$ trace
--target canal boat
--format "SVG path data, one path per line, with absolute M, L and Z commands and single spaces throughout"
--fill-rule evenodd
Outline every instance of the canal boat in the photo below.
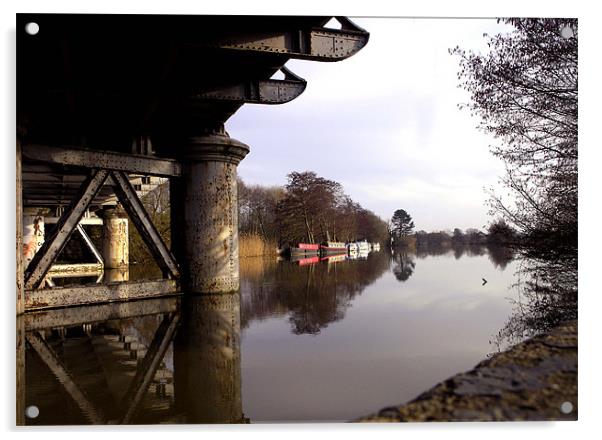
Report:
M 371 245 L 365 239 L 364 241 L 360 241 L 356 242 L 356 243 L 358 247 L 358 252 L 364 253 L 365 252 L 370 252 L 371 248 Z
M 289 249 L 290 256 L 303 256 L 308 255 L 306 256 L 312 255 L 310 256 L 317 255 L 320 251 L 320 244 L 301 243 L 291 246 Z
M 346 246 L 347 248 L 347 252 L 350 254 L 356 254 L 358 250 L 358 246 L 357 243 L 353 242 L 349 243 L 348 242 Z
M 347 248 L 344 242 L 339 242 L 327 241 L 320 244 L 320 252 L 323 254 L 343 254 L 347 252 Z
M 372 251 L 380 251 L 380 243 L 372 243 Z

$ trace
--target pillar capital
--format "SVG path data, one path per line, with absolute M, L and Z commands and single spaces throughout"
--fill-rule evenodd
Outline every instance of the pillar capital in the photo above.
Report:
M 183 160 L 190 160 L 198 162 L 213 161 L 230 163 L 236 165 L 249 153 L 250 149 L 247 145 L 237 140 L 232 138 L 224 131 L 212 131 L 188 138 L 180 153 Z

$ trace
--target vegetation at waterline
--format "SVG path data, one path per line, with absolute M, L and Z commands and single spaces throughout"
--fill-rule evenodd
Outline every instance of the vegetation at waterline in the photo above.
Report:
M 481 129 L 494 135 L 497 143 L 491 146 L 491 152 L 505 163 L 506 172 L 501 181 L 509 192 L 507 197 L 490 192 L 491 213 L 503 219 L 522 236 L 515 246 L 523 259 L 522 272 L 524 282 L 520 285 L 523 301 L 517 303 L 516 312 L 499 335 L 500 339 L 520 339 L 550 328 L 562 321 L 577 318 L 577 221 L 578 181 L 577 177 L 578 87 L 578 19 L 547 19 L 507 19 L 503 21 L 515 29 L 511 32 L 487 37 L 489 49 L 486 53 L 467 53 L 458 47 L 450 52 L 460 57 L 459 85 L 469 92 L 471 100 L 467 107 L 481 119 Z
M 246 185 L 240 178 L 238 182 L 239 228 L 242 237 L 256 236 L 267 242 L 276 243 L 277 247 L 296 242 L 319 243 L 325 241 L 352 241 L 365 239 L 371 242 L 387 242 L 389 238 L 388 224 L 374 213 L 355 202 L 345 193 L 340 183 L 320 177 L 314 172 L 291 172 L 287 177 L 287 184 L 283 187 L 276 186 L 268 187 L 257 185 Z

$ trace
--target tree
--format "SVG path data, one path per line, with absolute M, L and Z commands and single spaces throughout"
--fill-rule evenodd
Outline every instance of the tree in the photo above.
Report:
M 407 236 L 411 234 L 414 228 L 414 223 L 410 215 L 403 209 L 399 209 L 395 211 L 391 220 L 391 231 L 393 236 L 398 238 L 403 236 Z
M 508 19 L 504 21 L 514 27 L 514 32 L 488 37 L 489 52 L 485 54 L 467 53 L 458 47 L 450 52 L 461 57 L 459 78 L 462 87 L 470 93 L 471 103 L 466 106 L 481 118 L 481 127 L 500 141 L 491 147 L 493 154 L 504 162 L 507 171 L 501 181 L 510 190 L 511 200 L 503 199 L 499 194 L 491 193 L 491 213 L 500 216 L 525 236 L 537 236 L 540 247 L 543 238 L 554 236 L 556 242 L 564 242 L 570 252 L 576 252 L 577 236 L 577 39 L 578 32 L 577 19 Z

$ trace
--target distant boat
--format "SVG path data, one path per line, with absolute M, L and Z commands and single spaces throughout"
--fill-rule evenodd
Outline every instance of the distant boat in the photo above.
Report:
M 320 245 L 320 250 L 322 254 L 329 254 L 334 253 L 338 254 L 345 253 L 347 252 L 347 248 L 344 242 L 339 242 L 327 241 Z
M 291 256 L 316 255 L 320 252 L 320 244 L 299 243 L 295 246 L 290 246 L 289 251 Z
M 380 243 L 372 243 L 372 251 L 380 251 Z

